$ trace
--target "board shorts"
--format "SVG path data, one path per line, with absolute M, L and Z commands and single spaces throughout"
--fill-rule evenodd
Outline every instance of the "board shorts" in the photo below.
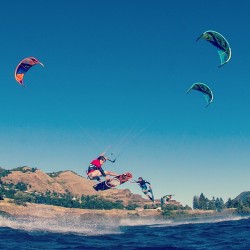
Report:
M 100 170 L 95 166 L 96 165 L 90 164 L 88 168 L 87 174 L 88 174 L 95 171 L 96 170 Z
M 148 189 L 146 185 L 142 185 L 144 186 L 141 186 L 142 190 L 144 193 L 148 193 Z

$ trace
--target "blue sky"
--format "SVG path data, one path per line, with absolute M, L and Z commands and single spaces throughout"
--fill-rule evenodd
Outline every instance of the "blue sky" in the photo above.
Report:
M 72 170 L 83 176 L 90 161 L 108 148 L 108 153 L 118 157 L 115 164 L 107 163 L 105 169 L 122 173 L 127 171 L 132 172 L 135 178 L 141 176 L 152 183 L 156 198 L 169 193 L 175 193 L 175 199 L 184 204 L 192 205 L 193 196 L 202 192 L 208 197 L 235 198 L 240 192 L 249 190 L 250 160 L 250 120 L 249 113 L 250 101 L 248 97 L 250 82 L 249 70 L 250 62 L 250 53 L 248 49 L 250 38 L 250 5 L 248 1 L 209 1 L 183 0 L 167 1 L 127 0 L 71 1 L 67 0 L 21 1 L 3 0 L 1 4 L 0 14 L 1 18 L 0 79 L 1 89 L 0 108 L 0 166 L 9 169 L 25 165 L 38 168 L 46 172 L 65 170 Z M 204 40 L 195 41 L 205 30 L 216 30 L 226 37 L 232 47 L 232 60 L 224 66 L 218 69 L 220 62 L 216 49 Z M 18 85 L 14 79 L 14 70 L 19 61 L 28 56 L 34 56 L 44 64 L 45 68 L 36 65 L 25 76 L 26 89 Z M 198 93 L 193 92 L 187 95 L 186 91 L 194 82 L 203 82 L 210 86 L 214 94 L 214 101 L 207 109 L 204 97 Z M 141 193 L 139 187 L 134 184 L 124 184 L 134 193 Z

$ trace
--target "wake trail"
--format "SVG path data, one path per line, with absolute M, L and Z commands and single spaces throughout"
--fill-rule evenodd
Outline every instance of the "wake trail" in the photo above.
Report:
M 0 216 L 0 227 L 6 227 L 18 230 L 22 230 L 30 232 L 39 232 L 62 233 L 66 234 L 89 235 L 94 235 L 115 234 L 120 233 L 119 227 L 116 223 L 109 220 L 103 220 L 99 218 L 95 218 L 87 219 L 80 216 L 76 216 L 51 218 L 39 218 L 26 216 L 24 217 L 10 217 Z
M 174 219 L 135 219 L 137 220 L 131 219 L 125 219 L 121 220 L 120 226 L 140 226 L 159 227 L 166 227 L 183 225 L 192 224 L 198 224 L 213 223 L 217 223 L 229 221 L 235 221 L 249 219 L 250 217 L 250 216 L 243 216 L 245 217 L 239 216 L 234 215 L 232 216 L 215 217 L 207 218 L 198 218 L 182 219 L 178 220 Z
M 4 216 L 0 215 L 0 227 L 6 227 L 17 230 L 22 230 L 30 232 L 56 233 L 69 234 L 73 234 L 87 236 L 103 235 L 112 234 L 122 234 L 122 227 L 135 227 L 139 226 L 156 227 L 171 227 L 183 225 L 194 224 L 217 223 L 229 221 L 244 220 L 250 218 L 250 216 L 240 217 L 242 216 L 231 216 L 216 218 L 183 219 L 181 220 L 166 219 L 130 218 L 117 219 L 111 218 L 105 218 L 100 216 L 87 218 L 80 215 L 68 216 L 62 216 L 50 218 L 46 218 L 26 216 L 20 216 L 16 217 L 8 216 Z

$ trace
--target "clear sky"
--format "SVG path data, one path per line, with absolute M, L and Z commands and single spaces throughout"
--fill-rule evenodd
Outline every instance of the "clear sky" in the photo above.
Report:
M 25 1 L 9 0 L 2 0 L 0 11 L 1 22 L 0 73 L 1 94 L 0 103 L 0 166 L 9 169 L 25 165 L 38 168 L 46 172 L 65 170 L 72 170 L 85 177 L 85 172 L 90 161 L 108 148 L 107 154 L 113 153 L 112 157 L 118 156 L 116 164 L 106 163 L 105 169 L 121 173 L 130 171 L 136 179 L 140 176 L 151 182 L 156 198 L 170 193 L 175 194 L 175 199 L 184 204 L 192 205 L 193 196 L 203 192 L 209 199 L 213 197 L 234 198 L 242 191 L 249 191 L 250 161 L 250 73 L 250 52 L 248 48 L 250 43 L 250 2 L 246 0 L 235 1 L 165 0 L 98 0 L 92 1 L 78 0 L 29 0 Z M 225 36 L 232 48 L 232 60 L 219 69 L 220 62 L 216 48 L 204 40 L 195 41 L 205 30 L 216 30 Z M 44 64 L 45 68 L 34 66 L 26 75 L 24 80 L 27 88 L 21 86 L 14 80 L 14 70 L 23 57 L 34 56 Z M 203 82 L 210 86 L 214 94 L 214 101 L 207 109 L 204 97 L 197 92 L 185 93 L 194 82 Z M 135 193 L 142 193 L 137 185 L 128 183 L 123 185 Z

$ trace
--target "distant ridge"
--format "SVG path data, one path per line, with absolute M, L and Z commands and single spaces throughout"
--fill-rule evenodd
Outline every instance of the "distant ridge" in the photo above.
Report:
M 0 173 L 3 171 L 7 170 L 1 167 L 0 168 Z
M 61 171 L 50 173 L 46 173 L 39 169 L 33 168 L 26 166 L 24 166 L 9 170 L 2 169 L 2 173 L 7 170 L 6 174 L 1 177 L 1 182 L 8 184 L 14 184 L 23 183 L 27 185 L 27 190 L 26 192 L 30 193 L 34 192 L 37 193 L 46 194 L 46 192 L 54 192 L 63 194 L 70 193 L 75 196 L 78 197 L 90 195 L 96 195 L 112 201 L 122 200 L 124 205 L 135 203 L 142 205 L 147 204 L 151 204 L 151 201 L 145 199 L 140 195 L 131 193 L 131 191 L 127 188 L 129 184 L 124 184 L 118 189 L 111 189 L 104 192 L 98 192 L 93 189 L 93 186 L 96 182 L 89 180 L 74 172 L 70 170 Z M 121 189 L 124 187 L 126 189 Z
M 243 203 L 247 201 L 248 200 L 250 200 L 250 191 L 245 191 L 241 193 L 234 199 L 232 200 L 234 201 L 238 201 Z

